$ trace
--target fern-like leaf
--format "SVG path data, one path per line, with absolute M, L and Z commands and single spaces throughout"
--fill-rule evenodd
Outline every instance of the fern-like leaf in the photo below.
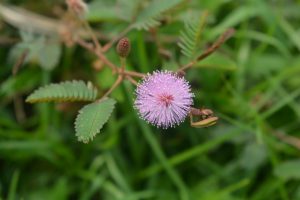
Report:
M 106 123 L 110 116 L 114 108 L 115 100 L 107 98 L 99 102 L 98 101 L 87 105 L 85 106 L 80 110 L 78 115 L 75 121 L 75 125 L 76 135 L 78 138 L 78 140 L 87 143 L 94 138 L 97 133 L 99 133 L 104 124 Z
M 43 102 L 48 102 L 52 101 L 56 102 L 73 101 L 92 101 L 96 99 L 97 95 L 97 91 L 95 87 L 89 82 L 86 84 L 82 81 L 78 81 L 74 80 L 75 81 L 68 81 L 60 83 L 47 85 L 48 86 L 41 87 L 33 92 L 30 96 L 27 97 L 26 102 L 32 103 Z
M 156 26 L 160 24 L 158 20 L 161 16 L 164 13 L 168 11 L 178 5 L 180 5 L 178 4 L 184 1 L 182 0 L 153 0 L 152 2 L 141 11 L 137 17 L 135 24 L 134 22 L 134 27 L 140 30 L 140 29 L 144 29 L 147 30 L 152 27 Z
M 201 41 L 201 34 L 205 25 L 205 23 L 207 16 L 207 15 L 206 11 L 203 15 L 196 20 L 192 17 L 185 22 L 185 27 L 184 31 L 181 31 L 180 41 L 178 44 L 181 49 L 182 53 L 189 58 L 191 58 L 195 57 Z

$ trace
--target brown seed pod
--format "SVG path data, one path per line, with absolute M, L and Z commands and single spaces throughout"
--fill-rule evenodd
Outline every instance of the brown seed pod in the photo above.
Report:
M 117 45 L 117 46 L 116 50 L 119 56 L 122 57 L 127 57 L 129 54 L 131 49 L 131 45 L 129 39 L 125 37 L 125 38 L 120 39 Z

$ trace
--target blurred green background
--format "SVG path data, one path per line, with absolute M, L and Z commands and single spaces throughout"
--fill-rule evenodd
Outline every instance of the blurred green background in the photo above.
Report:
M 107 68 L 94 71 L 100 64 L 96 62 L 96 57 L 76 45 L 67 46 L 57 42 L 42 47 L 38 46 L 44 37 L 21 32 L 17 29 L 36 25 L 31 21 L 17 26 L 12 24 L 3 15 L 3 6 L 0 10 L 0 183 L 0 199 L 75 199 L 136 200 L 141 199 L 166 200 L 187 199 L 216 200 L 239 200 L 243 199 L 256 200 L 300 200 L 300 126 L 299 122 L 300 112 L 300 0 L 189 0 L 182 3 L 160 17 L 161 25 L 152 31 L 138 30 L 134 29 L 127 34 L 132 43 L 132 50 L 128 60 L 128 69 L 144 72 L 150 72 L 157 69 L 167 69 L 174 70 L 189 60 L 181 54 L 177 43 L 185 22 L 189 15 L 196 15 L 208 11 L 207 24 L 202 34 L 200 53 L 223 32 L 233 26 L 236 30 L 236 34 L 222 46 L 220 50 L 188 71 L 186 77 L 191 82 L 195 96 L 195 107 L 212 108 L 220 119 L 216 126 L 200 129 L 196 129 L 189 126 L 188 120 L 178 127 L 166 130 L 158 129 L 139 119 L 132 105 L 134 87 L 126 81 L 111 95 L 118 103 L 111 118 L 94 140 L 87 145 L 76 140 L 73 124 L 77 112 L 83 104 L 77 103 L 55 104 L 51 103 L 31 104 L 24 103 L 27 96 L 36 88 L 49 83 L 76 79 L 91 80 L 103 94 L 116 79 Z M 129 0 L 95 0 L 87 2 L 91 5 L 87 18 L 91 23 L 93 28 L 100 33 L 102 45 L 126 28 L 128 9 L 133 3 Z M 13 5 L 57 20 L 63 18 L 66 7 L 63 0 L 3 0 L 0 5 Z M 33 46 L 31 58 L 14 76 L 12 71 L 17 59 L 18 51 L 28 44 Z M 119 60 L 113 48 L 106 54 L 114 63 L 119 64 Z M 163 55 L 161 49 L 169 54 Z

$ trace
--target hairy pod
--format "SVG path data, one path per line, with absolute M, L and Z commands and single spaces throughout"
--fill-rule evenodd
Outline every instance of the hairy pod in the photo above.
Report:
M 129 55 L 131 48 L 131 44 L 128 38 L 125 37 L 125 38 L 120 39 L 117 45 L 117 46 L 116 50 L 119 56 L 122 57 L 127 57 Z

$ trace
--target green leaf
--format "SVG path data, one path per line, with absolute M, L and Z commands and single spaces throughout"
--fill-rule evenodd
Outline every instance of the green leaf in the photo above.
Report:
M 206 12 L 201 15 L 201 17 L 195 16 L 189 16 L 185 23 L 185 27 L 184 31 L 181 31 L 180 41 L 178 45 L 181 49 L 182 53 L 189 58 L 191 58 L 195 57 L 201 41 L 201 34 L 205 25 L 206 20 L 207 16 Z
M 134 22 L 134 27 L 140 30 L 140 29 L 144 29 L 147 30 L 152 27 L 160 24 L 158 20 L 161 16 L 164 13 L 179 5 L 179 3 L 183 2 L 183 0 L 154 0 L 140 12 L 135 23 Z
M 285 18 L 279 18 L 279 25 L 280 25 L 282 29 L 289 38 L 293 44 L 294 44 L 296 48 L 297 46 L 298 51 L 300 51 L 300 45 L 299 32 L 296 30 L 295 29 L 289 22 L 290 21 L 283 19 Z
M 110 116 L 114 108 L 115 100 L 107 98 L 106 99 L 89 104 L 85 106 L 80 110 L 75 122 L 76 137 L 77 136 L 79 141 L 86 143 L 93 139 L 96 134 L 99 133 L 104 124 L 106 123 Z
M 128 22 L 132 22 L 135 18 L 138 13 L 138 11 L 144 1 L 145 0 L 119 0 L 117 1 L 116 10 L 116 15 L 117 15 L 122 19 Z
M 59 61 L 61 54 L 61 45 L 54 41 L 53 42 L 49 42 L 48 44 L 43 43 L 40 50 L 38 54 L 38 59 L 39 63 L 43 69 L 47 70 L 51 70 L 55 68 L 57 65 Z
M 241 156 L 238 162 L 240 166 L 248 171 L 253 171 L 257 169 L 259 167 L 266 161 L 267 155 L 265 146 L 255 143 L 251 143 L 246 145 L 241 154 Z
M 217 52 L 215 52 L 215 53 L 206 58 L 206 59 L 199 62 L 195 64 L 195 67 L 200 68 L 204 68 L 221 70 L 225 70 L 232 71 L 237 70 L 237 66 L 236 62 L 227 56 Z
M 114 21 L 119 21 L 120 19 L 120 17 L 118 16 L 115 4 L 113 1 L 94 1 L 90 3 L 88 7 L 89 7 L 89 12 L 88 10 L 87 14 L 85 18 L 89 21 L 92 22 L 109 21 L 107 20 Z
M 252 6 L 240 6 L 239 8 L 234 10 L 220 23 L 216 26 L 215 26 L 211 32 L 211 36 L 212 38 L 217 36 L 218 35 L 219 35 L 227 29 L 231 27 L 233 27 L 237 25 L 263 13 L 263 11 L 261 8 Z
M 41 102 L 47 102 L 52 101 L 56 102 L 73 101 L 92 101 L 96 99 L 97 95 L 97 91 L 95 87 L 89 82 L 86 84 L 82 81 L 78 81 L 74 80 L 75 81 L 68 81 L 60 83 L 47 85 L 48 86 L 41 87 L 32 93 L 26 100 L 26 102 L 32 103 Z
M 27 49 L 28 53 L 24 62 L 26 63 L 29 62 L 35 62 L 39 64 L 42 68 L 46 70 L 50 70 L 54 69 L 57 65 L 59 61 L 61 54 L 61 46 L 59 42 L 59 38 L 51 37 L 47 37 L 43 35 L 35 35 L 32 33 L 28 32 L 20 31 L 20 36 L 21 34 L 22 41 L 18 43 L 11 49 L 9 57 L 10 62 L 14 63 L 16 59 L 17 61 L 23 52 Z
M 297 160 L 290 160 L 282 163 L 276 166 L 276 168 L 274 170 L 274 174 L 279 177 L 281 178 L 288 179 L 300 179 L 300 161 L 299 159 Z

